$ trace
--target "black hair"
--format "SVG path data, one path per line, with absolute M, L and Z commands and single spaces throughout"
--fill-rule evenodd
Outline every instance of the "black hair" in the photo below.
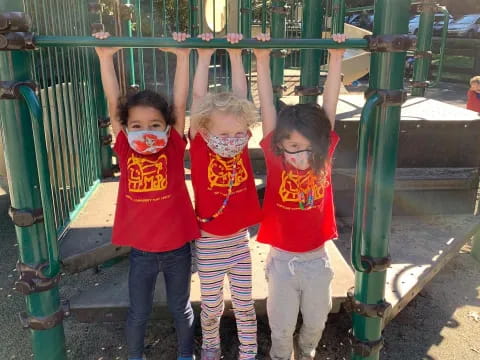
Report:
M 283 140 L 288 139 L 293 131 L 296 131 L 302 135 L 310 141 L 312 148 L 311 166 L 315 173 L 319 173 L 327 166 L 328 152 L 330 145 L 330 138 L 331 124 L 325 111 L 322 107 L 317 104 L 299 104 L 290 106 L 284 105 L 279 112 L 276 127 L 273 134 L 272 144 L 273 150 L 277 155 L 282 155 L 284 151 L 281 144 Z
M 175 125 L 175 117 L 172 108 L 169 104 L 167 98 L 156 92 L 149 90 L 144 90 L 129 95 L 120 99 L 118 107 L 120 122 L 122 125 L 127 126 L 128 122 L 129 112 L 130 109 L 136 106 L 142 106 L 156 108 L 163 116 L 167 125 Z

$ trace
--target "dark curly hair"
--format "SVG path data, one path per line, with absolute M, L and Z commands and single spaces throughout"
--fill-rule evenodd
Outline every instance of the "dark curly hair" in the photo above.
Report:
M 172 107 L 168 102 L 167 98 L 156 92 L 149 90 L 143 90 L 125 97 L 120 98 L 118 108 L 120 123 L 125 126 L 128 124 L 129 110 L 136 106 L 143 106 L 155 108 L 163 115 L 167 125 L 175 125 L 175 119 Z
M 331 124 L 326 113 L 322 107 L 317 104 L 298 104 L 289 106 L 287 105 L 282 106 L 279 112 L 276 127 L 273 134 L 272 143 L 273 151 L 278 155 L 283 155 L 282 141 L 289 138 L 292 132 L 296 131 L 302 135 L 310 141 L 312 148 L 311 168 L 318 174 L 326 167 L 331 138 L 330 134 L 331 128 Z

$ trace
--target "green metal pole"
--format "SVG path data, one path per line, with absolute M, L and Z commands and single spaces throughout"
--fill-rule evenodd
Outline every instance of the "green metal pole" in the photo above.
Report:
M 24 102 L 19 100 L 0 101 L 0 128 L 3 132 L 4 146 L 9 184 L 11 206 L 16 209 L 42 209 L 42 201 L 34 147 L 32 128 L 28 108 Z M 22 227 L 16 226 L 16 230 L 20 262 L 34 267 L 47 262 L 49 256 L 47 248 L 47 242 L 45 224 L 41 222 L 30 226 Z M 47 330 L 30 330 L 32 347 L 35 360 L 66 360 L 65 337 L 62 322 Z M 30 54 L 22 51 L 0 52 L 0 79 L 5 80 L 27 80 L 31 77 L 28 71 L 30 67 Z M 49 290 L 32 293 L 26 296 L 27 316 L 41 318 L 50 316 L 59 311 L 60 307 L 60 301 L 58 285 Z M 0 12 L 15 11 L 24 11 L 22 3 L 14 0 L 9 0 L 0 2 Z M 50 264 L 51 275 L 56 275 L 58 271 L 58 252 L 55 259 Z M 51 211 L 51 208 L 44 208 L 43 211 Z M 54 214 L 49 213 L 49 222 Z M 55 252 L 55 248 L 49 250 Z
M 320 39 L 322 37 L 323 11 L 323 0 L 305 0 L 303 5 L 302 38 L 316 38 Z M 319 87 L 320 65 L 320 61 L 323 56 L 323 50 L 317 50 L 309 49 L 301 51 L 301 71 L 300 84 L 303 89 L 314 89 Z M 313 95 L 311 96 L 300 96 L 300 103 L 317 103 L 317 95 Z
M 286 2 L 282 0 L 271 1 L 271 12 L 270 30 L 272 41 L 279 39 L 284 41 L 286 29 L 285 26 L 285 21 L 286 13 L 284 11 Z M 274 90 L 275 102 L 278 109 L 278 101 L 282 94 L 284 75 L 285 58 L 279 48 L 277 51 L 272 52 L 271 65 L 271 69 L 272 85 Z
M 93 91 L 95 95 L 95 105 L 97 114 L 101 114 L 98 119 L 99 133 L 98 145 L 100 148 L 100 167 L 101 177 L 105 178 L 113 176 L 112 165 L 112 160 L 113 152 L 111 147 L 106 140 L 110 136 L 107 106 L 106 100 L 103 91 L 101 80 L 100 68 L 98 60 L 96 58 L 92 60 L 92 65 L 94 73 L 93 79 Z M 88 19 L 93 23 L 97 20 L 101 20 L 101 15 L 91 14 Z M 127 64 L 130 65 L 129 61 L 127 56 Z M 128 50 L 133 51 L 133 48 Z M 132 73 L 134 77 L 134 72 L 132 72 Z M 100 19 L 95 19 L 97 17 Z
M 447 9 L 443 6 L 439 6 L 439 9 L 443 12 L 444 16 L 444 23 L 442 31 L 441 43 L 440 48 L 440 56 L 436 79 L 434 82 L 430 84 L 430 87 L 435 87 L 439 85 L 442 75 L 444 63 L 446 49 L 446 45 L 448 36 L 448 30 L 450 18 L 450 14 Z
M 136 38 L 120 37 L 113 37 L 103 40 L 99 40 L 89 36 L 55 36 L 39 35 L 34 37 L 33 42 L 38 47 L 94 47 L 98 46 L 109 47 L 153 48 L 162 47 L 193 48 L 238 48 L 236 49 L 251 48 L 276 49 L 276 48 L 291 49 L 325 49 L 329 48 L 336 49 L 342 48 L 359 49 L 368 49 L 368 40 L 357 38 L 349 39 L 342 43 L 338 43 L 330 39 L 287 39 L 277 36 L 268 42 L 261 42 L 254 39 L 244 39 L 237 43 L 228 43 L 226 39 L 220 38 L 215 38 L 208 42 L 203 41 L 197 38 L 190 38 L 180 43 L 171 38 L 151 37 Z M 285 33 L 284 19 L 282 24 L 277 22 L 272 28 L 272 34 L 281 35 Z
M 477 232 L 474 236 L 472 241 L 472 245 L 471 254 L 479 263 L 480 261 L 480 232 Z
M 333 4 L 332 25 L 332 34 L 343 34 L 345 31 L 345 0 L 333 0 Z
M 241 6 L 240 10 L 241 18 L 241 32 L 245 38 L 251 38 L 251 34 L 252 6 L 251 8 L 252 2 L 249 0 L 241 0 Z M 244 69 L 246 74 L 251 75 L 251 53 L 247 50 L 248 52 L 243 55 L 242 57 Z M 248 98 L 251 99 L 251 88 L 252 87 L 248 86 Z
M 386 258 L 389 254 L 389 240 L 391 220 L 400 118 L 400 106 L 382 102 L 372 113 L 373 122 L 365 134 L 360 124 L 359 143 L 366 141 L 366 145 L 358 156 L 357 181 L 364 184 L 363 204 L 358 201 L 363 199 L 357 191 L 355 205 L 361 209 L 361 218 L 354 216 L 354 233 L 360 234 L 358 238 L 353 238 L 354 243 L 360 241 L 362 255 L 374 258 Z M 369 87 L 372 92 L 379 90 L 403 90 L 403 84 L 405 53 L 378 52 L 372 54 Z M 410 4 L 410 0 L 375 0 L 375 10 L 374 35 L 407 33 Z M 386 271 L 363 272 L 356 270 L 354 299 L 364 304 L 378 304 L 384 302 Z M 383 324 L 381 317 L 368 317 L 353 313 L 353 337 L 364 345 L 368 342 L 380 341 Z M 379 359 L 379 352 L 363 353 L 354 347 L 351 358 L 355 360 L 365 359 L 372 360 Z M 367 159 L 365 168 L 361 168 L 363 158 Z
M 417 35 L 417 39 L 416 58 L 414 66 L 413 82 L 414 86 L 417 84 L 425 83 L 428 79 L 431 61 L 431 52 L 432 44 L 433 28 L 435 5 L 435 0 L 425 0 L 424 3 L 423 10 L 420 17 L 419 29 Z M 424 96 L 426 89 L 425 87 L 412 87 L 412 96 Z
M 125 49 L 126 53 L 127 72 L 130 85 L 136 85 L 135 70 L 134 51 L 133 47 L 128 49 Z M 133 37 L 132 24 L 131 18 L 126 21 L 124 21 L 123 30 L 125 34 L 129 37 Z M 125 0 L 124 4 L 129 6 L 132 4 L 130 0 Z

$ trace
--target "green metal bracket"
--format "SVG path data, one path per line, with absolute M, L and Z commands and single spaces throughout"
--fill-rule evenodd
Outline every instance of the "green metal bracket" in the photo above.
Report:
M 35 49 L 33 42 L 33 34 L 28 32 L 10 32 L 8 33 L 0 34 L 0 51 L 11 50 L 31 50 Z

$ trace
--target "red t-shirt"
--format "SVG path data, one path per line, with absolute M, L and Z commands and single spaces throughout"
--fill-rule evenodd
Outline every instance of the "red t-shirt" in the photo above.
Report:
M 167 146 L 156 154 L 148 155 L 142 155 L 135 152 L 130 148 L 126 135 L 123 131 L 118 134 L 114 149 L 118 156 L 121 173 L 118 194 L 112 239 L 114 245 L 129 246 L 148 252 L 163 252 L 176 249 L 199 236 L 199 231 L 194 212 L 185 184 L 184 159 L 186 140 L 181 138 L 177 131 L 172 128 Z
M 480 94 L 475 92 L 471 90 L 469 90 L 467 94 L 467 103 L 466 108 L 473 111 L 480 113 Z
M 311 169 L 300 171 L 284 161 L 282 156 L 276 155 L 271 146 L 273 132 L 269 133 L 260 143 L 265 155 L 267 170 L 267 184 L 263 206 L 263 217 L 257 238 L 259 242 L 269 244 L 282 250 L 293 252 L 306 252 L 320 247 L 328 240 L 338 238 L 333 200 L 333 192 L 331 182 L 331 169 L 329 165 L 320 176 L 316 176 Z M 313 188 L 314 204 L 311 208 L 300 209 L 298 194 L 302 188 L 304 193 Z M 331 135 L 331 144 L 329 150 L 329 159 L 331 160 L 334 150 L 339 140 L 338 135 L 332 130 Z
M 233 165 L 235 160 L 231 158 L 224 158 L 216 154 L 210 149 L 200 133 L 196 133 L 195 139 L 191 139 L 190 151 L 192 183 L 195 195 L 195 209 L 198 216 L 202 218 L 208 218 L 218 211 L 227 196 Z M 207 223 L 199 222 L 200 228 L 211 234 L 221 236 L 230 235 L 259 222 L 261 218 L 261 211 L 255 185 L 253 171 L 246 146 L 241 154 L 237 164 L 237 171 L 233 187 L 233 192 L 224 210 L 218 217 Z

